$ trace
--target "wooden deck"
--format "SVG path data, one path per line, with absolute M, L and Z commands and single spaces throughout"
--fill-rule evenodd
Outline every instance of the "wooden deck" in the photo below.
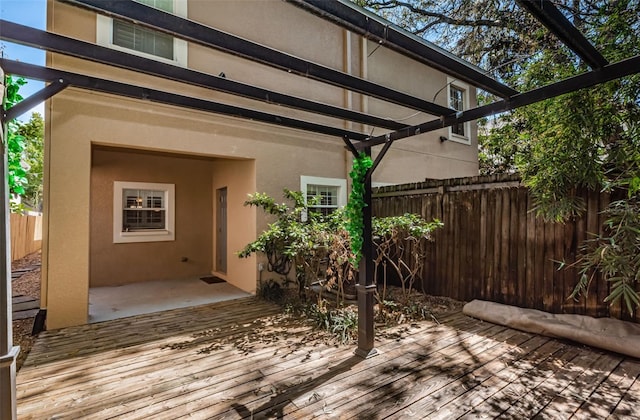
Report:
M 317 333 L 278 314 L 278 307 L 250 298 L 200 307 L 176 310 L 42 333 L 18 376 L 18 410 L 20 419 L 144 419 L 333 418 L 377 419 L 382 418 L 567 418 L 592 419 L 607 418 L 640 418 L 640 360 L 521 332 L 472 319 L 458 313 L 441 318 L 439 324 L 430 321 L 397 328 L 378 338 L 379 356 L 364 360 L 353 355 L 353 346 L 334 346 L 319 338 Z

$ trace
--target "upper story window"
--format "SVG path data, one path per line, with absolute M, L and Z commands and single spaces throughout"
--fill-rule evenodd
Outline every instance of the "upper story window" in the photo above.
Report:
M 449 107 L 458 111 L 463 111 L 469 108 L 469 86 L 454 79 L 448 79 L 449 87 L 447 96 Z M 454 124 L 449 129 L 449 138 L 450 140 L 466 144 L 470 144 L 470 124 L 467 122 Z
M 301 176 L 301 190 L 305 196 L 309 211 L 316 212 L 326 215 L 330 214 L 337 209 L 346 205 L 346 179 L 329 178 L 305 176 Z
M 97 44 L 150 58 L 187 67 L 187 42 L 158 31 L 152 30 L 133 23 L 98 15 L 97 20 Z M 135 0 L 140 3 L 180 16 L 186 17 L 187 0 Z
M 175 237 L 175 218 L 174 214 L 175 204 L 175 188 L 174 184 L 132 182 L 114 181 L 114 221 L 113 225 L 114 243 L 143 242 L 172 241 Z

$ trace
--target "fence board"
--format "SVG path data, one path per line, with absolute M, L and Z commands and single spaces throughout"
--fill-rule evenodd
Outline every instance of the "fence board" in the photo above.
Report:
M 517 306 L 526 306 L 526 291 L 525 287 L 527 267 L 526 248 L 527 250 L 527 197 L 526 192 L 522 187 L 517 190 L 518 203 L 516 216 L 518 223 L 517 256 L 516 267 L 517 265 L 516 283 L 516 296 L 518 297 Z
M 27 255 L 40 250 L 42 241 L 41 242 L 42 233 L 41 229 L 42 223 L 41 216 L 25 215 L 14 213 L 10 213 L 11 241 L 11 257 L 13 262 Z
M 587 194 L 587 210 L 586 214 L 587 224 L 587 238 L 590 239 L 594 238 L 599 231 L 598 221 L 598 195 L 591 193 Z M 598 298 L 603 292 L 605 285 L 601 284 L 599 276 L 598 275 L 597 281 L 592 282 L 592 291 L 588 295 L 586 301 L 586 311 L 590 314 L 594 314 L 597 312 L 598 302 Z
M 520 186 L 517 176 L 492 176 L 439 181 L 435 180 L 411 185 L 382 187 L 379 192 L 390 194 L 374 197 L 374 215 L 379 216 L 400 215 L 407 212 L 421 213 L 427 219 L 439 218 L 445 226 L 434 234 L 435 241 L 427 252 L 420 289 L 428 293 L 467 301 L 477 298 L 559 313 L 575 313 L 596 316 L 607 316 L 640 321 L 638 313 L 630 314 L 618 305 L 610 307 L 602 301 L 608 293 L 608 285 L 598 278 L 594 280 L 587 298 L 583 297 L 577 301 L 567 299 L 578 280 L 580 266 L 574 265 L 582 242 L 600 231 L 605 216 L 602 212 L 610 200 L 608 195 L 595 192 L 583 193 L 587 211 L 585 216 L 559 224 L 548 223 L 535 216 L 533 203 L 527 189 Z M 564 261 L 569 268 L 557 270 L 558 263 L 553 261 Z
M 536 272 L 537 274 L 535 257 L 536 249 L 536 234 L 535 213 L 531 210 L 532 206 L 532 199 L 527 193 L 526 202 L 526 213 L 527 245 L 526 249 L 527 253 L 526 258 L 527 268 L 526 266 L 525 291 L 525 302 L 524 307 L 532 308 L 536 308 Z
M 485 294 L 483 295 L 483 299 L 488 300 L 493 300 L 493 279 L 495 276 L 495 265 L 493 264 L 495 253 L 495 236 L 496 228 L 494 214 L 495 216 L 497 200 L 495 189 L 488 191 L 487 208 L 487 234 L 484 240 L 487 244 L 487 252 L 485 262 L 486 265 L 484 281 L 485 285 Z

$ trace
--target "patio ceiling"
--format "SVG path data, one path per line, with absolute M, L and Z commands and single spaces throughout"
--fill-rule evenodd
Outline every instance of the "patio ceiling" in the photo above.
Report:
M 331 127 L 278 115 L 124 83 L 5 60 L 0 61 L 0 67 L 13 74 L 41 79 L 52 83 L 21 106 L 51 97 L 68 85 L 212 112 L 269 123 L 341 138 L 354 155 L 361 150 L 370 154 L 372 146 L 385 144 L 369 176 L 395 141 L 496 113 L 510 110 L 617 78 L 640 72 L 640 55 L 610 64 L 551 2 L 536 0 L 518 0 L 519 3 L 589 65 L 593 69 L 581 75 L 528 92 L 519 92 L 488 76 L 480 69 L 362 9 L 345 0 L 286 0 L 291 3 L 395 51 L 417 60 L 503 98 L 491 104 L 460 112 L 328 67 L 302 59 L 195 22 L 157 10 L 131 0 L 57 0 L 168 33 L 176 37 L 285 71 L 292 74 L 430 114 L 436 117 L 422 124 L 408 127 L 402 123 L 229 80 L 222 77 L 164 64 L 51 33 L 23 27 L 0 19 L 0 38 L 79 58 L 140 72 L 259 101 L 332 117 L 338 125 L 350 121 L 391 130 L 381 136 L 372 137 L 363 133 Z M 367 356 L 373 348 L 373 281 L 371 259 L 371 205 L 365 208 L 364 254 L 359 293 L 359 352 Z M 365 184 L 365 200 L 371 201 L 370 175 Z M 3 121 L 17 114 L 18 108 L 1 114 Z M 0 281 L 7 282 L 6 273 L 2 272 Z M 5 301 L 4 293 L 0 300 Z

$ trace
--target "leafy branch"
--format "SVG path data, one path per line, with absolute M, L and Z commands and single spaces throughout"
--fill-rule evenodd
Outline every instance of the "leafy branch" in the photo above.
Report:
M 596 273 L 601 273 L 605 280 L 610 283 L 610 293 L 603 301 L 613 304 L 622 300 L 632 315 L 635 308 L 640 307 L 640 297 L 636 289 L 640 281 L 640 203 L 635 199 L 612 202 L 606 212 L 608 217 L 605 223 L 606 234 L 588 241 L 583 245 L 581 259 L 577 262 L 580 266 L 580 279 L 571 296 L 575 300 L 582 295 L 586 295 Z
M 16 197 L 24 195 L 28 184 L 27 173 L 23 161 L 23 157 L 26 146 L 26 138 L 20 134 L 20 126 L 16 120 L 12 120 L 7 123 L 7 140 L 6 138 L 8 184 L 11 197 L 11 207 L 13 211 L 19 211 L 23 209 L 19 201 Z M 10 74 L 5 76 L 6 95 L 4 103 L 4 109 L 8 110 L 23 99 L 19 92 L 20 87 L 27 83 L 23 78 L 14 79 Z

